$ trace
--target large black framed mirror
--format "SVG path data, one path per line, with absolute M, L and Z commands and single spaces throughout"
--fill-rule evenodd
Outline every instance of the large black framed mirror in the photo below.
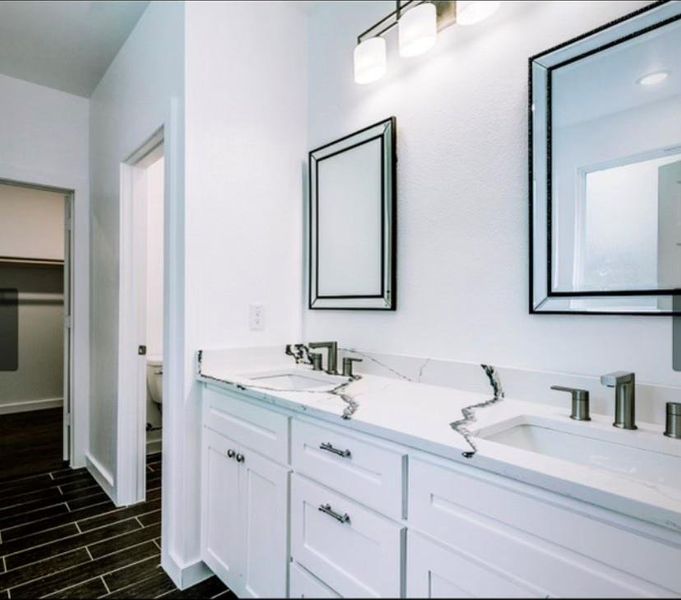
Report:
M 680 315 L 681 273 L 681 28 L 681 2 L 659 2 L 529 59 L 530 237 L 530 313 L 560 313 L 662 315 Z
M 309 153 L 308 256 L 309 309 L 396 310 L 396 119 L 392 117 L 313 150 Z

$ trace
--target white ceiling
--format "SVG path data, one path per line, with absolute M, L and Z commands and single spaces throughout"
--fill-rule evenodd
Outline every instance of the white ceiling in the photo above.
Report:
M 147 6 L 148 1 L 80 1 L 49 0 L 45 1 L 0 1 L 0 73 L 81 96 L 89 97 Z

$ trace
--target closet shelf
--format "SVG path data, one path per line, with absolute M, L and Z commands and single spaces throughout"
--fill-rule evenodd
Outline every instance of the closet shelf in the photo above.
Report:
M 14 265 L 47 267 L 64 267 L 64 260 L 55 259 L 39 258 L 20 257 L 0 256 L 0 265 L 5 264 Z

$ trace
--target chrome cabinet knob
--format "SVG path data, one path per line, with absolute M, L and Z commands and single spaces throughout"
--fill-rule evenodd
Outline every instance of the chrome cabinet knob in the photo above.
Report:
M 243 454 L 237 453 L 235 458 L 238 463 L 243 463 L 245 460 L 245 458 Z
M 226 454 L 228 458 L 234 458 L 235 454 L 236 454 L 234 450 L 233 449 L 229 449 Z

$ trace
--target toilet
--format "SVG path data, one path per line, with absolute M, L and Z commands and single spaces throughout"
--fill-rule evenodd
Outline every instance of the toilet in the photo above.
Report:
M 162 385 L 163 363 L 161 355 L 151 355 L 147 357 L 147 387 L 149 395 L 152 401 L 158 405 L 160 410 L 162 403 Z

